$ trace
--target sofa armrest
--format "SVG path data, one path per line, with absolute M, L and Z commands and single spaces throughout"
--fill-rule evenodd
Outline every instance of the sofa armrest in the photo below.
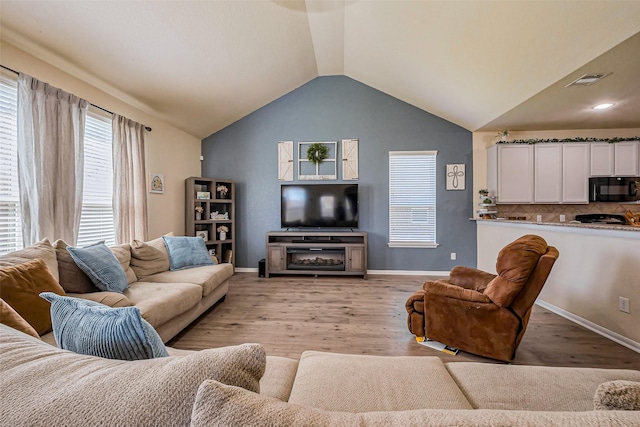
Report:
M 407 300 L 405 304 L 406 311 L 410 314 L 415 311 L 422 313 L 424 312 L 424 290 L 418 290 L 411 295 Z
M 491 300 L 487 296 L 480 292 L 449 283 L 450 282 L 439 280 L 437 281 L 429 281 L 425 283 L 423 288 L 426 294 L 437 295 L 443 297 L 459 300 L 477 303 L 491 303 Z
M 449 281 L 451 284 L 459 286 L 466 289 L 472 289 L 482 293 L 487 286 L 488 283 L 496 277 L 496 275 L 473 268 L 462 266 L 456 266 L 451 271 Z
M 116 292 L 102 291 L 101 292 L 83 293 L 67 293 L 66 296 L 84 299 L 100 303 L 106 305 L 110 307 L 127 307 L 135 305 L 124 295 Z

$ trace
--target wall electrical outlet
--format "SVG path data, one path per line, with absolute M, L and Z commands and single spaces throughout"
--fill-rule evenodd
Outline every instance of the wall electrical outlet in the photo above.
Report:
M 457 256 L 455 252 L 452 252 L 451 255 L 451 260 L 456 260 Z
M 619 310 L 626 313 L 630 313 L 630 300 L 627 298 L 619 296 Z

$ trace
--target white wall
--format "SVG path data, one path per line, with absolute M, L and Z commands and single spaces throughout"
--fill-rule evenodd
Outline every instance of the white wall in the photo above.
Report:
M 121 100 L 76 77 L 37 58 L 33 55 L 3 41 L 0 46 L 2 64 L 14 70 L 23 72 L 45 82 L 81 97 L 96 105 L 154 128 L 145 134 L 145 151 L 147 172 L 163 173 L 165 177 L 165 194 L 148 194 L 149 237 L 154 238 L 170 231 L 180 234 L 184 234 L 184 205 L 184 180 L 191 176 L 199 176 L 201 172 L 200 158 L 201 150 L 201 140 L 184 132 Z
M 496 256 L 504 246 L 525 234 L 537 234 L 544 238 L 548 244 L 557 247 L 559 256 L 540 295 L 540 299 L 635 342 L 634 347 L 640 350 L 640 265 L 640 231 L 623 231 L 597 230 L 573 227 L 484 221 L 479 221 L 477 226 L 478 234 L 478 268 L 487 271 L 495 273 Z M 630 314 L 624 313 L 618 310 L 618 299 L 619 295 L 630 299 Z

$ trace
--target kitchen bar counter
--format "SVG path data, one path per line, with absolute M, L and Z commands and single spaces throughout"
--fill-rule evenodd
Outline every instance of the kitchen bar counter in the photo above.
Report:
M 640 238 L 640 227 L 636 226 L 622 225 L 597 223 L 553 222 L 541 222 L 521 220 L 493 219 L 471 218 L 473 220 L 480 222 L 499 223 L 503 223 L 511 225 L 522 224 L 520 225 L 532 226 L 567 227 L 576 229 L 576 231 L 581 230 L 603 230 L 619 232 L 638 232 L 637 238 Z

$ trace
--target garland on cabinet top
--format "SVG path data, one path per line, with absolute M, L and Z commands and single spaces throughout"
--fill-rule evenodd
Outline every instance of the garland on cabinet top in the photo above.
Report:
M 581 137 L 574 138 L 552 139 L 518 139 L 510 141 L 497 141 L 496 145 L 497 144 L 528 144 L 551 143 L 564 143 L 587 142 L 602 142 L 613 143 L 635 141 L 640 141 L 640 136 L 633 137 L 626 137 L 622 138 L 618 137 L 608 138 L 579 138 Z

